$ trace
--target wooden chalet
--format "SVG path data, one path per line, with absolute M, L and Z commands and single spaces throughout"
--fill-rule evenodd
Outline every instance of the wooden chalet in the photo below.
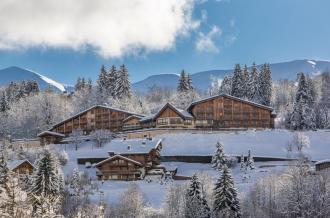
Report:
M 111 151 L 109 151 L 109 158 L 106 159 L 96 164 L 95 166 L 97 169 L 97 175 L 99 179 L 108 180 L 134 180 L 143 179 L 146 174 L 160 164 L 160 152 L 162 148 L 162 140 L 153 141 L 155 140 L 134 140 L 116 140 L 112 141 L 110 145 Z
M 114 132 L 125 130 L 123 129 L 124 120 L 133 115 L 137 117 L 144 117 L 138 114 L 106 106 L 96 105 L 75 115 L 68 118 L 56 124 L 50 129 L 41 133 L 38 135 L 41 140 L 44 144 L 56 143 L 62 139 L 60 138 L 66 137 L 70 135 L 74 129 L 81 129 L 86 136 L 91 132 L 98 129 L 107 129 Z
M 40 145 L 45 146 L 43 145 L 51 144 L 55 144 L 60 142 L 65 136 L 64 134 L 51 131 L 44 131 L 37 135 L 40 139 Z
M 153 116 L 141 119 L 141 124 L 143 127 L 152 128 L 152 127 L 159 128 L 193 128 L 194 126 L 194 118 L 189 112 L 177 108 L 173 105 L 169 103 L 167 103 L 154 115 Z
M 62 138 L 70 135 L 74 129 L 80 128 L 85 135 L 97 129 L 107 129 L 114 132 L 127 131 L 151 128 L 204 128 L 215 129 L 238 128 L 274 128 L 274 119 L 276 115 L 271 107 L 266 106 L 228 95 L 222 94 L 193 102 L 186 110 L 179 109 L 169 103 L 165 104 L 156 114 L 150 116 L 146 116 L 117 109 L 109 107 L 97 105 L 81 112 L 61 122 L 54 125 L 50 130 L 42 132 L 38 135 L 41 140 L 41 144 L 58 143 Z
M 35 168 L 27 159 L 23 159 L 25 160 L 18 160 L 8 161 L 8 165 L 7 163 L 9 170 L 10 170 L 17 174 L 22 175 L 31 175 L 33 172 Z
M 259 104 L 228 95 L 223 94 L 214 96 L 201 100 L 193 102 L 188 108 L 187 111 L 193 115 L 195 120 L 195 128 L 210 128 L 214 129 L 227 128 L 274 128 L 274 119 L 276 116 L 273 112 L 273 108 Z

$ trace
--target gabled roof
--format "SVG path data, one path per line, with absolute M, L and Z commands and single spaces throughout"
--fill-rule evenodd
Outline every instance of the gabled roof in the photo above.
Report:
M 250 101 L 242 99 L 242 98 L 235 97 L 227 94 L 221 94 L 217 95 L 206 98 L 196 101 L 193 102 L 188 106 L 187 111 L 190 111 L 191 109 L 194 105 L 209 101 L 220 97 L 228 98 L 234 100 L 240 101 L 250 105 L 265 109 L 271 111 L 273 111 L 273 108 L 260 104 Z
M 10 170 L 14 170 L 15 169 L 24 163 L 28 163 L 30 165 L 34 168 L 35 168 L 33 164 L 32 164 L 26 159 L 22 159 L 24 160 L 16 160 L 8 161 L 7 165 Z
M 143 118 L 143 116 L 133 114 L 133 115 L 128 116 L 127 118 L 122 121 L 125 122 L 134 118 L 140 119 L 139 120 Z
M 186 119 L 193 119 L 193 116 L 188 112 L 184 110 L 176 108 L 175 106 L 169 103 L 166 103 L 155 115 L 154 114 L 152 119 L 156 119 L 166 108 L 170 108 L 178 114 L 181 118 Z
M 38 135 L 36 136 L 41 137 L 45 135 L 51 135 L 61 137 L 65 137 L 65 135 L 60 133 L 55 132 L 47 130 L 48 131 L 44 131 L 38 134 Z
M 323 160 L 318 161 L 314 164 L 317 165 L 326 163 L 330 163 L 330 159 L 325 159 Z
M 144 117 L 144 115 L 138 114 L 136 113 L 123 110 L 111 107 L 102 105 L 95 105 L 91 107 L 76 114 L 64 120 L 53 125 L 53 126 L 50 130 L 54 129 L 57 126 L 66 122 L 67 121 L 77 117 L 90 110 L 95 108 L 99 107 L 112 110 L 125 113 L 132 115 L 141 116 L 139 117 Z
M 141 166 L 143 165 L 139 162 L 129 158 L 123 156 L 116 154 L 118 155 L 115 155 L 104 160 L 100 162 L 95 165 L 96 167 L 101 165 L 109 161 L 110 161 L 120 158 L 118 159 L 122 159 L 132 163 L 139 166 Z

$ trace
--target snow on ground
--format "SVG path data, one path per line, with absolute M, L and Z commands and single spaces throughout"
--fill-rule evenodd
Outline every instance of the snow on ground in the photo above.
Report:
M 227 154 L 237 155 L 246 154 L 249 149 L 252 151 L 253 156 L 286 157 L 287 154 L 285 148 L 288 142 L 292 140 L 294 132 L 283 130 L 274 130 L 256 131 L 250 130 L 244 131 L 232 132 L 228 131 L 208 133 L 194 132 L 166 134 L 155 137 L 151 143 L 156 143 L 161 137 L 163 140 L 163 147 L 161 155 L 165 156 L 170 155 L 212 155 L 215 149 L 215 145 L 218 140 L 223 142 Z M 108 157 L 108 151 L 113 151 L 115 147 L 110 144 L 122 144 L 126 147 L 135 140 L 128 140 L 116 139 L 111 143 L 107 143 L 101 148 L 96 148 L 92 142 L 85 142 L 79 145 L 77 152 L 73 144 L 64 145 L 54 145 L 59 149 L 67 150 L 69 161 L 63 168 L 65 175 L 70 175 L 75 167 L 77 167 L 77 157 Z M 256 181 L 257 179 L 273 173 L 278 173 L 286 169 L 288 164 L 287 162 L 257 162 L 255 170 L 250 174 L 251 178 L 246 182 L 242 182 L 242 173 L 237 165 L 233 170 L 233 174 L 236 186 L 242 197 Z M 304 151 L 314 160 L 330 159 L 330 131 L 310 131 L 304 133 L 309 137 L 311 144 L 312 145 Z M 162 185 L 156 180 L 150 183 L 143 181 L 134 181 L 138 184 L 145 196 L 146 201 L 150 203 L 153 207 L 159 208 L 164 200 L 168 185 Z M 190 176 L 197 172 L 203 171 L 209 173 L 215 180 L 217 177 L 217 172 L 211 168 L 210 164 L 187 163 L 177 162 L 163 162 L 162 164 L 172 168 L 174 166 L 178 166 L 178 175 L 185 175 Z M 120 181 L 105 181 L 103 185 L 98 181 L 100 187 L 104 192 L 104 196 L 110 204 L 116 202 L 121 194 L 126 190 L 130 182 Z M 82 171 L 87 171 L 90 176 L 95 178 L 95 168 L 86 169 L 82 164 L 78 167 Z M 95 194 L 91 196 L 93 201 L 99 201 L 99 194 Z M 185 183 L 188 181 L 174 181 L 174 185 Z
M 133 183 L 137 184 L 143 193 L 147 204 L 155 208 L 160 208 L 165 200 L 167 188 L 173 185 L 188 183 L 190 181 L 174 181 L 167 184 L 161 184 L 159 179 L 157 177 L 153 177 L 153 181 L 149 183 L 144 180 L 131 182 L 123 181 L 104 181 L 104 183 L 97 181 L 99 185 L 100 190 L 102 190 L 104 194 L 104 199 L 111 204 L 115 203 L 119 200 L 121 195 L 125 192 L 130 184 Z M 250 177 L 247 181 L 243 182 L 242 179 L 242 173 L 238 164 L 232 171 L 236 186 L 241 197 L 244 196 L 258 179 L 270 174 L 283 172 L 287 168 L 289 163 L 284 161 L 279 161 L 277 162 L 259 162 L 255 164 L 256 168 L 248 173 Z M 215 182 L 218 177 L 218 172 L 212 168 L 210 164 L 189 163 L 177 162 L 162 163 L 166 166 L 178 167 L 178 175 L 182 175 L 191 176 L 195 173 L 202 172 L 209 174 Z M 86 169 L 83 165 L 79 165 L 79 170 L 88 172 L 89 176 L 95 176 L 95 168 Z M 99 192 L 95 192 L 91 197 L 91 200 L 97 202 L 100 198 Z
M 227 154 L 236 155 L 246 154 L 249 149 L 251 150 L 254 156 L 281 157 L 287 157 L 286 146 L 293 138 L 294 132 L 283 130 L 272 130 L 256 131 L 250 130 L 248 131 L 239 131 L 235 132 L 229 131 L 209 133 L 183 133 L 160 135 L 163 139 L 163 145 L 162 154 L 163 156 L 176 155 L 213 155 L 216 142 L 220 140 L 224 143 L 224 147 Z M 327 158 L 330 158 L 330 131 L 308 131 L 304 133 L 309 137 L 311 144 L 310 148 L 305 149 L 305 153 L 309 155 L 314 160 L 319 160 Z

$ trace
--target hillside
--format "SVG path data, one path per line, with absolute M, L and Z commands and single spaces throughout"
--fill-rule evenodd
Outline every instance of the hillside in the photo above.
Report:
M 18 67 L 12 66 L 14 67 L 10 67 L 0 70 L 0 86 L 4 86 L 9 84 L 12 81 L 21 82 L 19 81 L 28 80 L 32 80 L 37 82 L 39 86 L 40 89 L 52 88 L 53 90 L 61 92 L 68 91 L 73 91 L 73 87 L 62 84 L 40 74 L 27 69 L 25 69 Z
M 318 74 L 325 70 L 330 69 L 330 61 L 320 61 L 310 60 L 304 59 L 306 60 L 298 60 L 287 62 L 275 63 L 271 64 L 272 74 L 273 79 L 277 80 L 282 79 L 286 79 L 295 80 L 298 72 L 303 72 L 312 75 Z M 162 74 L 150 76 L 143 80 L 135 83 L 133 85 L 134 90 L 140 92 L 144 92 L 148 90 L 148 88 L 154 86 L 154 85 L 164 87 L 173 88 L 175 89 L 177 84 L 178 78 L 178 74 Z M 191 75 L 194 85 L 197 89 L 202 91 L 206 91 L 211 83 L 211 78 L 213 77 L 221 79 L 226 75 L 230 74 L 234 70 L 230 69 L 225 70 L 212 70 L 194 73 Z M 261 64 L 257 67 L 260 68 Z

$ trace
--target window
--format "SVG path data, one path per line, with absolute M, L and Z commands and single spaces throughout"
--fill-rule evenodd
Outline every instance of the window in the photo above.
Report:
M 169 123 L 168 120 L 169 122 L 168 118 L 158 118 L 157 120 L 157 124 L 162 125 L 167 125 Z

